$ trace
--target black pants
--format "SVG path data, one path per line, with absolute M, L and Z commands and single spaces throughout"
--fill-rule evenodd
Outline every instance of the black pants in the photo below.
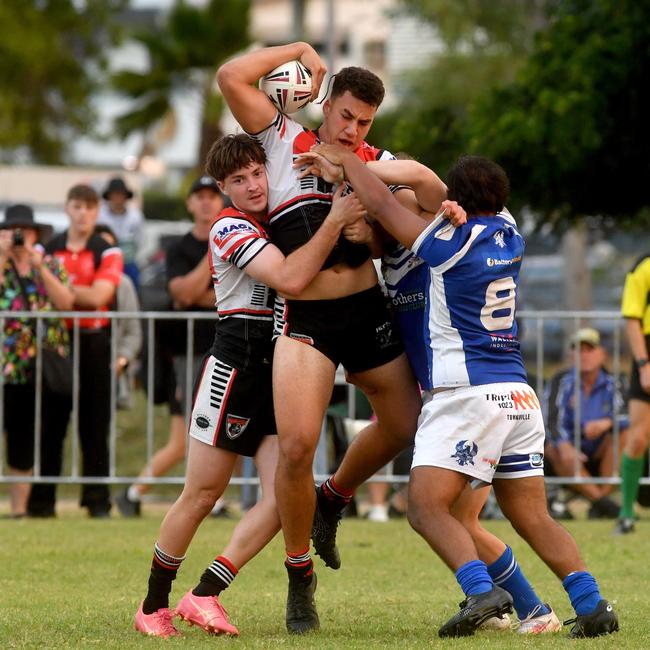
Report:
M 110 422 L 110 330 L 80 333 L 78 427 L 82 458 L 82 476 L 107 476 L 109 472 L 109 460 L 108 441 Z M 61 476 L 63 449 L 66 426 L 41 439 L 41 476 Z M 55 512 L 56 484 L 34 484 L 30 498 L 28 509 L 30 514 L 45 515 Z M 107 512 L 111 509 L 109 486 L 104 484 L 83 484 L 81 494 L 81 506 L 88 507 L 91 512 Z M 66 425 L 69 420 L 72 408 L 72 399 L 61 398 L 61 407 L 67 412 Z
M 8 465 L 15 469 L 25 471 L 32 469 L 34 462 L 35 403 L 36 395 L 34 384 L 4 384 L 4 426 L 7 441 L 6 448 Z M 59 438 L 65 434 L 69 414 L 68 410 L 62 407 L 60 398 L 43 386 L 41 409 L 41 437 L 46 438 L 52 437 Z

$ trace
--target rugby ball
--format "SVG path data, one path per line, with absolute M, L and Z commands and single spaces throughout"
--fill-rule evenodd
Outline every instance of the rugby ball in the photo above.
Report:
M 312 89 L 311 76 L 307 68 L 297 60 L 293 60 L 278 66 L 260 79 L 259 87 L 269 98 L 282 113 L 289 114 L 293 113 L 304 107 L 310 100 Z

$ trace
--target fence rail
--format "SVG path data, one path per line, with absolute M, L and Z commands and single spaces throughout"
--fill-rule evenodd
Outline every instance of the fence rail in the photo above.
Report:
M 69 484 L 130 484 L 136 481 L 152 485 L 183 484 L 183 476 L 170 476 L 141 478 L 121 474 L 117 464 L 117 381 L 115 372 L 111 373 L 109 444 L 109 476 L 98 477 L 82 476 L 79 471 L 79 448 L 78 425 L 79 399 L 79 357 L 80 319 L 105 318 L 115 321 L 123 319 L 139 319 L 145 329 L 148 361 L 145 422 L 146 452 L 141 464 L 149 463 L 154 453 L 154 402 L 153 391 L 155 367 L 156 321 L 180 320 L 186 322 L 187 334 L 185 384 L 185 413 L 189 415 L 194 371 L 194 322 L 202 320 L 217 320 L 214 313 L 154 311 L 132 312 L 14 312 L 0 311 L 0 350 L 4 349 L 5 319 L 23 318 L 36 320 L 37 333 L 42 331 L 44 321 L 51 318 L 64 318 L 72 320 L 73 326 L 70 334 L 73 353 L 73 387 L 71 425 L 70 474 L 61 476 L 41 476 L 41 425 L 42 419 L 41 398 L 43 389 L 42 366 L 42 352 L 40 344 L 36 356 L 36 393 L 34 443 L 34 475 L 30 477 L 7 475 L 5 467 L 4 436 L 0 436 L 0 484 L 20 482 Z M 566 338 L 586 323 L 608 323 L 607 331 L 611 341 L 611 370 L 616 376 L 622 372 L 622 318 L 617 311 L 537 311 L 523 310 L 518 313 L 518 320 L 526 324 L 523 341 L 535 360 L 527 365 L 528 371 L 535 374 L 534 388 L 541 399 L 544 387 L 548 341 L 547 326 L 561 324 Z M 549 483 L 572 484 L 590 483 L 597 484 L 620 484 L 619 475 L 608 477 L 580 477 L 577 463 L 574 477 L 547 477 Z M 580 400 L 576 399 L 575 415 L 575 448 L 580 449 Z M 315 466 L 316 478 L 325 478 L 327 470 L 322 461 L 327 455 L 321 444 L 318 462 Z M 348 385 L 348 417 L 355 418 L 355 388 Z M 409 477 L 389 474 L 373 477 L 374 481 L 405 482 Z M 115 367 L 117 344 L 116 328 L 111 328 L 111 367 Z M 614 418 L 615 468 L 618 465 L 619 422 Z M 232 483 L 236 485 L 257 484 L 257 478 L 234 477 Z M 0 422 L 4 422 L 4 389 L 0 393 Z M 346 384 L 340 368 L 335 382 L 340 385 Z M 644 477 L 641 484 L 650 484 L 650 478 Z M 0 372 L 0 383 L 4 383 L 4 374 Z M 580 386 L 576 381 L 576 396 Z M 576 359 L 579 370 L 579 354 Z

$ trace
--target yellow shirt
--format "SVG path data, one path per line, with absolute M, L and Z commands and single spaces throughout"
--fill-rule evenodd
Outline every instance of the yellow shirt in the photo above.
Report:
M 642 327 L 644 335 L 650 335 L 650 254 L 639 260 L 631 271 L 627 274 L 623 291 L 622 306 L 622 313 L 623 317 L 637 319 L 642 321 Z

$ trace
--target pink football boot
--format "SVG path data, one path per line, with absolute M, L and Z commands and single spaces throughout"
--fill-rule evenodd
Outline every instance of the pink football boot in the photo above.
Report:
M 238 636 L 239 632 L 237 628 L 229 622 L 228 615 L 216 596 L 208 596 L 204 597 L 196 596 L 189 590 L 183 597 L 176 607 L 175 612 L 179 617 L 192 625 L 196 625 L 210 633 Z
M 144 614 L 141 604 L 136 614 L 134 624 L 135 629 L 143 634 L 165 638 L 173 636 L 179 636 L 180 632 L 175 627 L 172 622 L 173 614 L 170 609 L 166 608 L 159 609 L 151 614 Z

